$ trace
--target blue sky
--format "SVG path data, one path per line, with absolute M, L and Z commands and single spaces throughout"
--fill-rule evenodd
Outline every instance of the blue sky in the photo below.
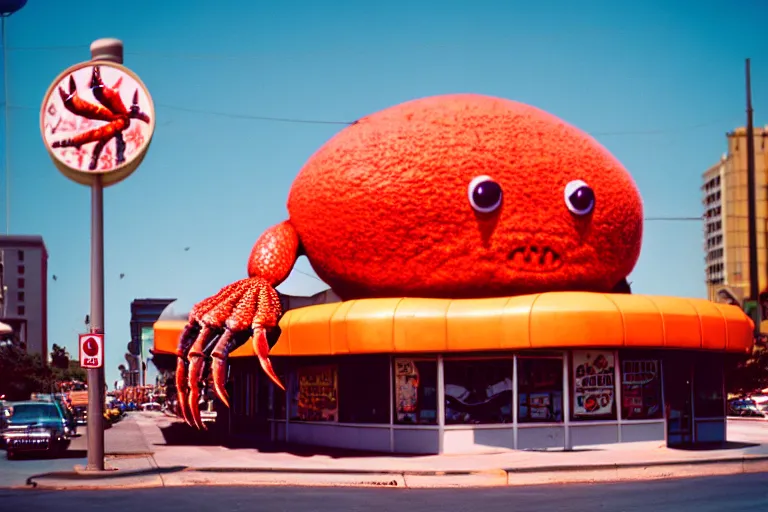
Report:
M 83 0 L 64 9 L 54 0 L 34 0 L 8 20 L 11 190 L 11 234 L 42 234 L 50 254 L 49 314 L 50 340 L 74 350 L 89 303 L 90 194 L 87 188 L 68 181 L 55 170 L 40 140 L 38 110 L 49 83 L 66 67 L 89 58 L 89 42 L 102 37 L 118 37 L 126 44 L 126 65 L 139 74 L 154 96 L 159 124 L 145 164 L 129 179 L 105 191 L 105 235 L 107 382 L 113 384 L 129 338 L 130 300 L 142 297 L 177 297 L 188 305 L 243 277 L 250 246 L 264 229 L 286 217 L 285 200 L 293 178 L 309 156 L 342 127 L 337 125 L 282 123 L 215 114 L 348 121 L 413 98 L 452 92 L 475 92 L 519 100 L 542 108 L 593 134 L 628 167 L 641 189 L 647 216 L 700 216 L 699 176 L 725 152 L 725 132 L 744 123 L 744 58 L 752 57 L 756 125 L 768 123 L 768 50 L 764 38 L 768 4 L 761 0 L 644 1 L 474 1 L 278 2 L 139 0 L 105 11 L 103 2 Z M 705 296 L 701 224 L 697 222 L 647 222 L 642 256 L 631 278 L 636 293 Z M 303 259 L 281 291 L 308 295 L 324 288 Z

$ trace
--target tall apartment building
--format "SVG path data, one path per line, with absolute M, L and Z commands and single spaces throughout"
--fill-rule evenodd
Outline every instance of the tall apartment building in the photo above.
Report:
M 720 161 L 703 174 L 704 236 L 706 279 L 709 299 L 721 302 L 737 302 L 742 306 L 744 300 L 749 297 L 750 287 L 747 186 L 747 141 L 745 128 L 739 128 L 727 134 L 728 152 L 721 157 Z M 768 162 L 766 150 L 768 127 L 754 129 L 756 207 L 757 221 L 758 277 L 760 291 L 765 290 L 768 283 Z
M 34 236 L 0 235 L 0 253 L 2 253 L 2 270 L 3 296 L 0 322 L 12 327 L 15 339 L 24 345 L 28 353 L 41 355 L 47 360 L 48 349 L 47 314 L 47 296 L 48 254 L 42 237 Z

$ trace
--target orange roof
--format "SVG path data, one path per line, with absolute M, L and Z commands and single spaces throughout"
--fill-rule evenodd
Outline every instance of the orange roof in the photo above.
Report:
M 574 292 L 553 292 L 523 296 L 482 299 L 425 299 L 413 298 L 367 299 L 309 306 L 287 311 L 280 321 L 281 336 L 270 352 L 275 356 L 324 355 L 373 353 L 462 352 L 504 350 L 594 347 L 706 349 L 750 354 L 753 344 L 753 322 L 739 308 L 703 300 L 672 297 Z M 174 353 L 184 321 L 160 321 L 155 324 L 155 352 Z M 232 352 L 231 357 L 253 356 L 254 352 L 249 342 Z
M 450 352 L 591 347 L 705 349 L 742 353 L 750 353 L 753 345 L 753 322 L 738 307 L 713 303 L 707 300 L 656 296 L 575 292 L 553 292 L 507 298 L 471 299 L 424 299 L 412 298 L 359 300 L 312 306 L 288 311 L 280 321 L 282 334 L 270 354 L 278 356 L 320 355 L 374 353 Z

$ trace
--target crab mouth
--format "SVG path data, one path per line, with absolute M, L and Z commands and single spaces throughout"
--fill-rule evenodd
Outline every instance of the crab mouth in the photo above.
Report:
M 508 259 L 513 266 L 521 270 L 536 272 L 549 272 L 557 270 L 562 266 L 563 262 L 560 254 L 548 246 L 527 245 L 516 248 L 508 254 Z

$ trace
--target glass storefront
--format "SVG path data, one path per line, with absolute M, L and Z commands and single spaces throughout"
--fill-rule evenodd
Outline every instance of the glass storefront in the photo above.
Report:
M 438 357 L 343 356 L 314 363 L 304 362 L 284 374 L 290 396 L 286 407 L 283 393 L 277 393 L 270 404 L 271 418 L 305 422 L 332 422 L 353 424 L 398 425 L 501 425 L 514 423 L 513 408 L 517 407 L 517 424 L 565 424 L 566 396 L 570 410 L 569 422 L 616 422 L 619 417 L 624 422 L 664 419 L 664 409 L 662 392 L 661 355 L 651 351 L 618 351 L 595 349 L 563 352 L 524 353 L 497 357 L 443 359 L 443 421 L 439 422 Z M 715 357 L 696 365 L 697 390 L 694 404 L 697 416 L 723 416 L 722 366 Z M 242 401 L 247 390 L 236 390 L 234 394 Z
M 621 359 L 621 398 L 622 402 L 621 417 L 625 420 L 638 420 L 659 419 L 663 417 L 661 372 L 661 361 L 657 358 L 637 356 Z
M 537 422 L 550 423 L 558 423 L 563 422 L 563 358 L 549 358 L 520 356 L 517 361 L 518 391 L 518 423 L 533 423 Z
M 512 422 L 513 395 L 513 359 L 460 360 L 444 360 L 445 424 L 500 424 Z

